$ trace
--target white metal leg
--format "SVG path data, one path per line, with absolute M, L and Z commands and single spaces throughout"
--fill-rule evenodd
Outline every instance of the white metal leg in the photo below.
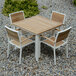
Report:
M 36 35 L 35 38 L 35 56 L 37 62 L 38 60 L 38 59 L 40 56 L 40 39 L 39 35 Z
M 10 45 L 8 41 L 8 45 L 7 54 L 7 59 L 9 56 Z
M 21 64 L 21 60 L 22 52 L 22 48 L 20 48 L 20 53 L 19 64 Z
M 56 66 L 56 52 L 54 47 L 54 63 Z
M 68 44 L 66 44 L 66 56 L 68 59 Z

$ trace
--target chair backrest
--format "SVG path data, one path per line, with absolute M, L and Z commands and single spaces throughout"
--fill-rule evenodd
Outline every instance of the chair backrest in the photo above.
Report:
M 12 23 L 17 21 L 24 20 L 24 12 L 22 11 L 18 11 L 20 12 L 16 12 L 9 14 L 10 19 L 11 23 L 12 25 Z
M 71 27 L 70 27 L 66 29 L 57 33 L 56 42 L 58 42 L 67 38 L 69 33 L 71 29 Z
M 5 26 L 8 36 L 9 39 L 13 39 L 17 41 L 21 41 L 19 39 L 19 31 L 17 31 L 6 26 Z
M 63 23 L 64 23 L 65 16 L 66 15 L 58 12 L 53 11 L 52 14 L 52 18 L 51 19 L 58 22 Z

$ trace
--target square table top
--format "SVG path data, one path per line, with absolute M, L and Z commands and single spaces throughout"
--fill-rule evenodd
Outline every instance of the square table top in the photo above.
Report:
M 14 25 L 21 28 L 21 29 L 26 30 L 35 34 L 40 34 L 46 31 L 53 29 L 62 25 L 62 23 L 54 21 L 44 17 L 37 15 L 38 16 L 34 16 L 30 18 L 27 18 L 23 20 L 15 22 L 12 24 Z

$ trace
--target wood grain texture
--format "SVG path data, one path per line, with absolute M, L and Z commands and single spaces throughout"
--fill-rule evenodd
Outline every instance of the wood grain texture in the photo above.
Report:
M 19 42 L 19 38 L 18 33 L 10 30 L 6 28 L 7 32 L 9 38 L 13 39 Z
M 24 20 L 24 17 L 23 12 L 19 12 L 17 13 L 11 14 L 11 17 L 12 23 L 22 20 Z
M 33 41 L 31 40 L 30 40 L 24 37 L 21 37 L 21 42 L 22 40 L 21 46 L 25 46 L 24 45 L 29 43 Z M 19 42 L 15 40 L 11 40 L 12 43 L 18 46 L 20 46 L 20 42 Z
M 59 34 L 57 38 L 56 42 L 58 42 L 67 38 L 69 33 L 71 29 L 68 30 L 60 33 Z
M 53 46 L 55 45 L 54 42 L 55 42 L 55 37 L 52 37 L 50 38 L 52 41 L 48 40 L 48 39 L 44 40 L 44 42 Z M 64 42 L 63 41 L 60 41 L 56 43 L 56 47 L 62 45 Z M 53 42 L 52 41 L 53 41 Z
M 10 42 L 18 46 L 20 46 L 20 43 L 21 45 L 22 46 L 30 42 L 32 42 L 32 40 L 29 40 L 29 39 L 22 36 L 21 39 L 21 43 L 19 38 L 19 37 L 17 32 L 12 31 L 6 28 L 8 35 L 9 38 L 11 39 Z
M 38 34 L 42 33 L 49 30 L 53 29 L 62 25 L 62 23 L 50 20 L 44 17 L 40 16 L 36 15 L 38 16 L 34 16 L 30 18 L 29 18 L 16 22 L 13 23 L 13 25 L 14 25 L 21 28 L 21 29 L 26 30 L 33 33 Z
M 59 13 L 53 12 L 52 15 L 52 20 L 58 22 L 63 23 L 64 19 L 64 15 Z

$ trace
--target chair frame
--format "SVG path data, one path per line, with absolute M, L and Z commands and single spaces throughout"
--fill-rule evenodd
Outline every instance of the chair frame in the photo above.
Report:
M 59 11 L 52 11 L 51 18 L 52 19 L 53 12 L 54 12 L 64 15 L 64 18 L 63 23 L 64 25 L 65 21 L 66 14 L 58 12 Z
M 9 28 L 9 27 L 5 26 L 5 28 L 7 28 L 8 30 L 10 30 L 18 34 L 19 40 L 20 41 L 20 46 L 18 46 L 16 44 L 14 44 L 10 41 L 9 36 L 7 35 L 8 39 L 7 59 L 9 57 L 10 44 L 14 45 L 16 47 L 20 49 L 20 57 L 19 57 L 19 64 L 21 64 L 22 48 L 28 45 L 34 43 L 34 41 L 31 42 L 27 44 L 25 44 L 24 46 L 21 45 L 22 41 L 21 41 L 21 37 L 19 33 L 19 31 L 16 31 L 16 30 Z M 30 38 L 32 38 L 35 35 L 31 36 L 24 40 L 25 41 Z M 8 33 L 7 33 L 8 34 Z
M 65 21 L 66 14 L 56 11 L 53 10 L 51 16 L 51 21 L 52 19 L 53 12 L 60 13 L 58 14 L 64 15 L 64 19 L 62 24 L 64 25 Z M 59 29 L 54 29 L 53 28 L 52 33 L 53 35 L 55 31 L 59 31 L 60 28 L 61 27 L 58 27 Z M 63 28 L 64 28 L 64 27 L 63 26 Z M 60 30 L 60 31 L 61 31 L 62 30 Z
M 12 25 L 12 20 L 11 15 L 18 13 L 23 13 L 24 20 L 25 19 L 24 15 L 24 11 L 16 11 L 18 12 L 11 13 L 9 14 L 10 22 Z M 20 30 L 18 26 L 17 29 L 14 25 L 13 28 L 14 29 L 15 29 L 19 31 L 20 31 L 20 32 L 22 36 L 22 33 L 21 28 Z
M 72 28 L 70 27 L 66 29 L 58 32 L 56 38 L 55 39 L 54 46 L 51 45 L 43 41 L 40 41 L 43 43 L 53 48 L 54 54 L 54 63 L 56 66 L 56 49 L 61 47 L 62 46 L 66 45 L 66 56 L 68 59 L 68 43 L 67 45 L 68 41 L 68 37 L 67 36 L 66 41 L 62 40 L 64 43 L 61 45 L 57 47 L 56 46 L 56 41 L 58 37 L 59 34 L 68 30 Z M 43 37 L 47 39 L 48 39 L 48 40 L 53 42 L 50 38 L 43 36 L 41 37 Z
M 9 15 L 11 23 L 12 25 L 12 20 L 11 15 L 22 12 L 24 17 L 24 11 L 16 11 L 18 12 L 10 13 Z M 24 18 L 25 20 L 25 17 Z

